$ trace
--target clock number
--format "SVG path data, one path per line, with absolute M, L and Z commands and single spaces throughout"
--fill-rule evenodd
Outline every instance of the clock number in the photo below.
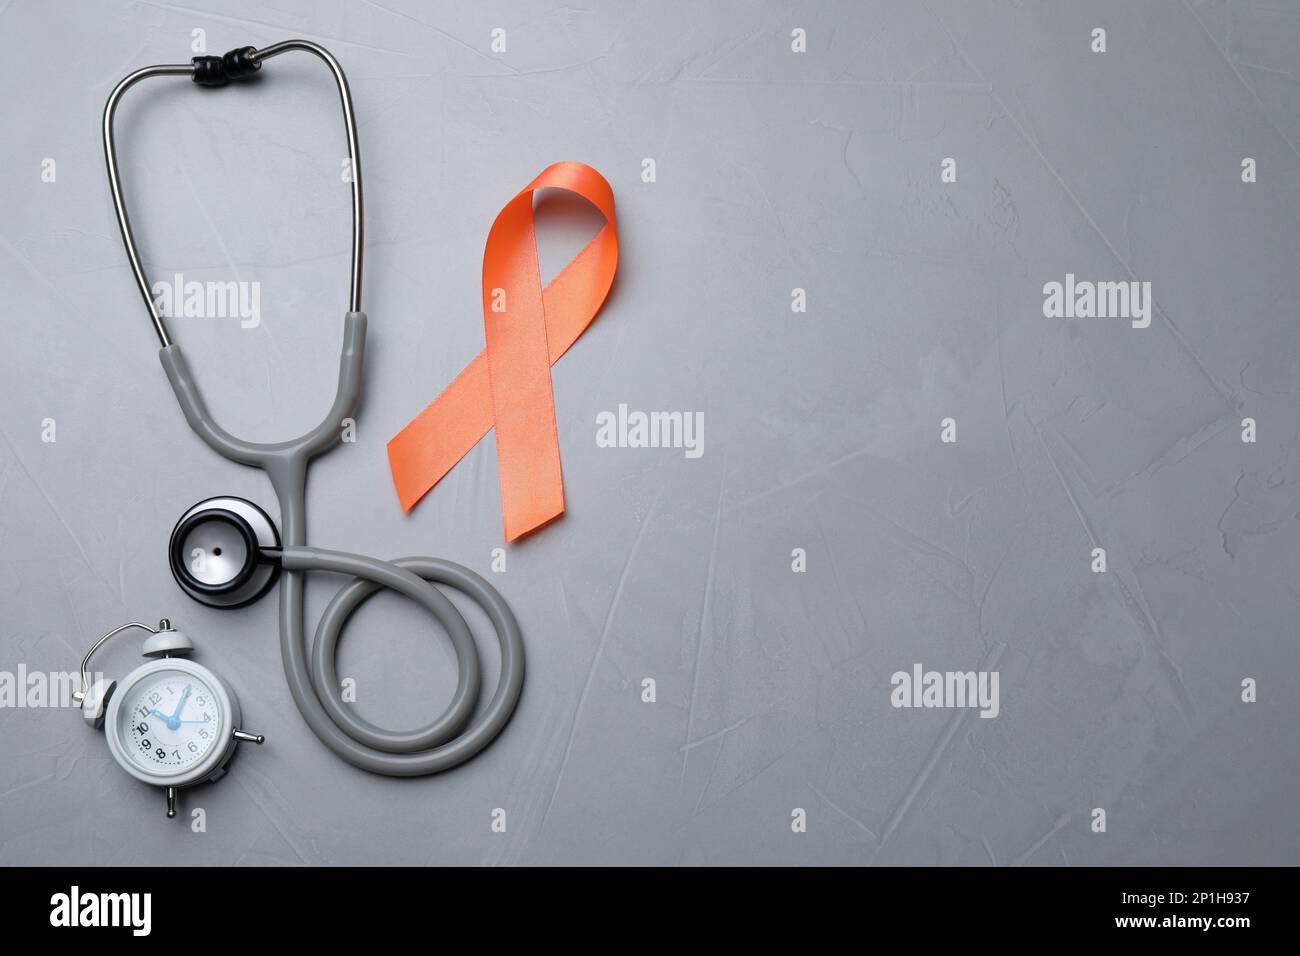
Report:
M 199 729 L 199 735 L 202 739 L 207 740 L 210 736 L 208 731 L 205 729 Z
M 141 748 L 147 751 L 151 748 L 151 743 L 149 739 L 145 738 L 140 741 Z
M 187 747 L 191 753 L 197 753 L 198 749 L 196 745 L 193 741 L 187 743 Z
M 180 755 L 178 750 L 173 750 L 172 753 L 174 757 L 178 760 L 180 759 Z
M 201 707 L 206 707 L 206 700 L 204 696 L 200 696 L 196 698 L 196 703 Z
M 142 722 L 137 726 L 137 730 L 142 734 L 147 733 L 149 728 L 147 723 Z
M 155 691 L 150 694 L 148 699 L 151 705 L 157 705 L 162 699 L 160 694 Z
M 211 721 L 212 717 L 205 711 L 202 716 L 203 721 Z

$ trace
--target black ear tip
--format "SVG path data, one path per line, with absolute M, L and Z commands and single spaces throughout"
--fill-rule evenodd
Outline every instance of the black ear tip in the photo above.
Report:
M 198 85 L 209 87 L 213 87 L 225 85 L 229 79 L 225 71 L 222 57 L 214 56 L 195 56 L 191 61 L 194 71 L 192 79 Z
M 257 56 L 257 49 L 251 45 L 232 50 L 221 56 L 195 56 L 191 61 L 194 70 L 193 81 L 199 85 L 211 87 L 222 86 L 233 80 L 245 79 L 257 73 L 261 68 L 261 63 Z
M 233 80 L 249 77 L 261 69 L 261 63 L 256 56 L 256 49 L 251 46 L 245 46 L 226 53 L 221 59 L 226 76 Z

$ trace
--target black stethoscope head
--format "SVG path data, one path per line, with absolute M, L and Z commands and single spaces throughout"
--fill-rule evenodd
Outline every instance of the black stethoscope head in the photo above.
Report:
M 220 496 L 201 501 L 185 512 L 174 528 L 169 543 L 169 564 L 175 580 L 188 595 L 201 603 L 214 607 L 229 608 L 245 605 L 261 597 L 275 582 L 279 568 L 272 555 L 281 547 L 278 531 L 266 512 L 246 499 L 230 496 Z

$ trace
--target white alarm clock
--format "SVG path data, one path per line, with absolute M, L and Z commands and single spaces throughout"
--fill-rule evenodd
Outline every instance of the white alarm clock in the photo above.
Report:
M 104 731 L 111 755 L 131 777 L 166 790 L 168 817 L 175 817 L 176 790 L 223 777 L 238 743 L 245 740 L 261 744 L 265 738 L 241 731 L 239 702 L 231 689 L 209 669 L 187 658 L 194 648 L 190 639 L 163 618 L 157 629 L 133 622 L 110 631 L 93 645 L 82 662 L 82 685 L 87 691 L 77 694 L 86 721 Z M 100 680 L 90 685 L 87 671 L 91 655 L 111 636 L 134 627 L 150 632 L 141 651 L 151 660 L 132 671 L 120 682 Z

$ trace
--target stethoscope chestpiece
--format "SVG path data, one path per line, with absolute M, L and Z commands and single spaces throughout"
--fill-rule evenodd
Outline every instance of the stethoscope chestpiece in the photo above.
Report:
M 208 606 L 223 608 L 239 607 L 257 600 L 273 586 L 278 574 L 278 563 L 267 558 L 266 550 L 280 548 L 278 531 L 267 513 L 247 499 L 222 495 L 199 502 L 184 513 L 171 534 L 168 552 L 170 568 L 177 583 L 190 597 Z

